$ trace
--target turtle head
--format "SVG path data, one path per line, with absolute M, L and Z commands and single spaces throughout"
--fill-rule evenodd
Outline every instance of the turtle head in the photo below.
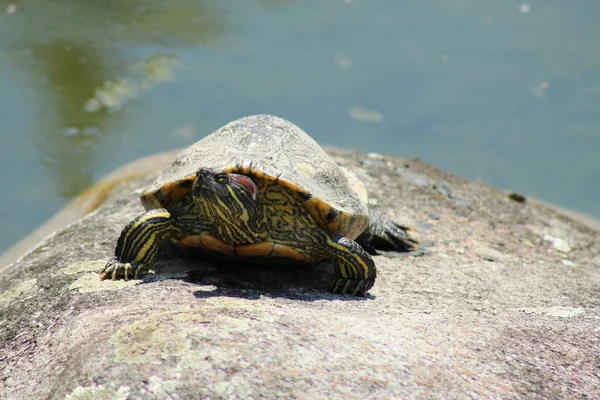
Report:
M 266 233 L 261 229 L 263 217 L 262 208 L 260 202 L 260 194 L 258 188 L 252 179 L 245 175 L 230 173 L 225 171 L 208 168 L 199 168 L 192 189 L 192 196 L 196 206 L 204 216 L 213 222 L 222 239 L 232 244 L 253 243 Z

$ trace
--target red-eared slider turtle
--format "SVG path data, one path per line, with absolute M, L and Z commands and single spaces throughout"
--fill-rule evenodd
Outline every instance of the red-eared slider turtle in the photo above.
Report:
M 376 277 L 376 267 L 367 250 L 374 252 L 375 248 L 386 248 L 402 251 L 413 250 L 415 242 L 407 234 L 406 228 L 367 210 L 366 197 L 360 198 L 365 186 L 352 174 L 338 166 L 312 138 L 291 122 L 270 115 L 257 115 L 243 118 L 230 123 L 181 152 L 151 185 L 144 190 L 140 200 L 147 211 L 130 222 L 123 230 L 118 240 L 114 256 L 100 272 L 101 279 L 131 278 L 146 272 L 154 265 L 161 241 L 173 240 L 181 247 L 197 247 L 241 260 L 258 260 L 277 257 L 306 261 L 329 260 L 334 261 L 336 273 L 330 291 L 364 296 L 373 285 Z

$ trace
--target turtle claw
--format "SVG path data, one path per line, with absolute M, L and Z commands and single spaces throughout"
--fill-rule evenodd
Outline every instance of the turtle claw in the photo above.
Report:
M 124 263 L 119 261 L 115 258 L 111 259 L 99 273 L 100 280 L 105 280 L 107 279 L 116 280 L 121 277 L 126 281 L 130 279 L 138 279 L 138 275 L 140 270 L 139 266 L 133 265 L 130 263 Z
M 379 254 L 377 250 L 386 250 L 400 252 L 406 252 L 415 250 L 419 244 L 418 240 L 412 236 L 413 229 L 399 224 L 391 220 L 386 218 L 377 212 L 370 210 L 369 217 L 370 222 L 369 226 L 356 240 L 361 246 L 371 254 Z
M 334 279 L 330 287 L 330 291 L 333 293 L 346 294 L 350 294 L 356 296 L 366 297 L 368 291 L 373 285 L 375 279 L 361 279 L 343 278 L 339 277 Z

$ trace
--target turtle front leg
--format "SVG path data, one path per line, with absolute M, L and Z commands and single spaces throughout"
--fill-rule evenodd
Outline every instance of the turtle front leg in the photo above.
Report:
M 378 254 L 377 249 L 401 252 L 414 251 L 417 247 L 419 242 L 410 236 L 412 229 L 398 224 L 391 220 L 374 211 L 369 211 L 369 226 L 356 240 L 359 244 L 371 254 Z
M 177 238 L 181 232 L 170 213 L 164 209 L 153 209 L 137 217 L 124 228 L 117 242 L 114 256 L 100 272 L 100 280 L 110 279 L 115 280 L 121 277 L 125 280 L 132 278 L 136 279 L 140 275 L 146 273 L 155 263 L 160 243 L 171 238 Z
M 370 255 L 357 243 L 349 238 L 336 236 L 331 238 L 328 242 L 327 249 L 330 257 L 334 260 L 336 268 L 336 272 L 333 280 L 331 284 L 330 291 L 334 293 L 349 294 L 356 296 L 366 296 L 367 292 L 374 284 L 376 276 L 376 267 Z

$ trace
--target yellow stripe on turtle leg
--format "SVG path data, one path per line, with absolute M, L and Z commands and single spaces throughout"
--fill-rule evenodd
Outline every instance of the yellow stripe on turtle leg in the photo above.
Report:
M 367 292 L 373 285 L 376 278 L 376 267 L 370 255 L 359 245 L 351 239 L 344 237 L 332 237 L 327 240 L 326 250 L 335 263 L 337 270 L 331 286 L 331 291 L 337 293 L 359 295 L 365 296 Z
M 123 229 L 117 244 L 115 254 L 120 260 L 135 261 L 142 261 L 155 240 L 157 232 L 168 228 L 170 224 L 170 213 L 163 209 L 151 210 L 135 219 Z
M 129 223 L 123 230 L 117 242 L 114 258 L 109 261 L 100 273 L 100 279 L 112 278 L 116 279 L 122 276 L 126 281 L 131 275 L 135 277 L 148 271 L 153 265 L 156 259 L 160 243 L 171 238 L 175 238 L 180 234 L 180 230 L 175 223 L 170 213 L 164 209 L 153 209 L 139 216 Z

